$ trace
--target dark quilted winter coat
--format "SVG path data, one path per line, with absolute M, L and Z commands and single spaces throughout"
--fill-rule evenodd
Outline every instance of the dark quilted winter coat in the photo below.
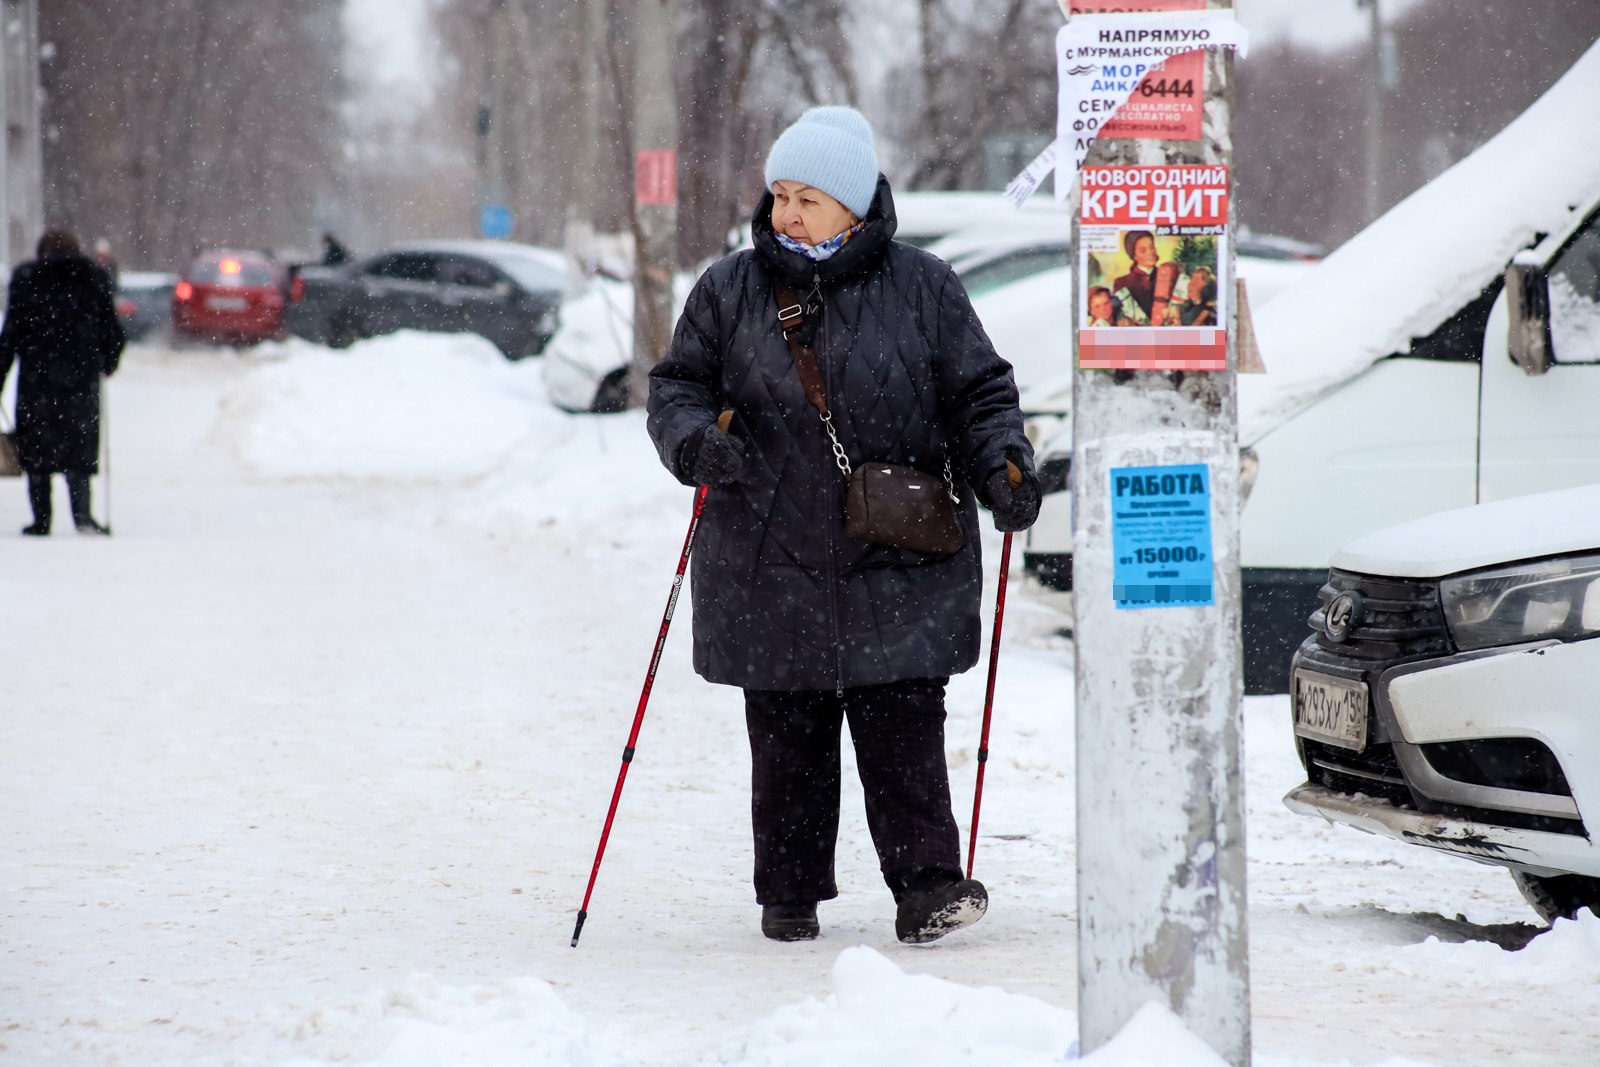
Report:
M 33 260 L 18 267 L 11 279 L 4 326 L 0 331 L 0 384 L 17 364 L 16 441 L 22 468 L 31 472 L 95 472 L 98 468 L 101 377 L 115 372 L 124 343 L 124 332 L 116 315 L 109 276 L 85 256 Z
M 1010 459 L 1032 469 L 1011 366 L 996 354 L 952 269 L 938 258 L 891 239 L 896 223 L 890 187 L 881 177 L 866 227 L 831 258 L 818 264 L 777 244 L 771 225 L 769 193 L 753 217 L 754 248 L 736 252 L 711 266 L 693 288 L 675 330 L 669 356 L 651 372 L 648 428 L 664 464 L 682 483 L 693 484 L 680 459 L 684 440 L 727 408 L 735 412 L 731 433 L 747 442 L 748 460 L 737 485 L 711 489 L 694 547 L 692 577 L 695 669 L 707 680 L 751 689 L 816 690 L 947 676 L 971 668 L 979 653 L 981 580 L 978 514 L 969 483 L 981 486 Z M 837 433 L 853 465 L 876 459 L 938 472 L 948 454 L 955 469 L 965 546 L 953 554 L 934 555 L 853 541 L 844 529 L 845 478 L 835 463 L 818 412 L 809 404 L 776 318 L 775 272 L 804 294 L 819 276 L 822 298 L 814 345 Z

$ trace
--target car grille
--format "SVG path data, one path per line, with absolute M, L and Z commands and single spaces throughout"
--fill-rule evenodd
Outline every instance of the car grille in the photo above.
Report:
M 1362 753 L 1302 738 L 1302 757 L 1310 782 L 1346 794 L 1358 794 L 1385 799 L 1402 807 L 1416 807 L 1390 744 L 1370 744 Z
M 1344 678 L 1359 678 L 1372 687 L 1381 673 L 1403 662 L 1449 655 L 1455 651 L 1444 620 L 1437 581 L 1382 578 L 1335 570 L 1318 593 L 1320 605 L 1307 621 L 1315 636 L 1300 646 L 1298 666 Z M 1378 733 L 1369 722 L 1370 742 L 1361 753 L 1306 738 L 1297 738 L 1309 782 L 1340 792 L 1385 799 L 1399 806 L 1491 825 L 1581 835 L 1586 832 L 1582 821 L 1438 802 L 1410 791 L 1391 744 L 1376 740 Z M 1476 745 L 1468 755 L 1449 744 L 1423 746 L 1424 753 L 1437 770 L 1458 781 L 1570 796 L 1570 791 L 1555 759 L 1544 747 L 1509 741 Z M 1355 593 L 1361 603 L 1342 642 L 1327 635 L 1327 613 L 1332 602 L 1343 593 Z M 1379 695 L 1374 692 L 1371 713 L 1375 716 Z
M 1327 583 L 1318 591 L 1320 605 L 1308 621 L 1320 647 L 1342 656 L 1365 661 L 1395 661 L 1452 651 L 1436 582 L 1384 579 L 1332 569 Z M 1327 635 L 1327 614 L 1330 604 L 1344 592 L 1359 596 L 1360 607 L 1344 641 L 1336 641 Z

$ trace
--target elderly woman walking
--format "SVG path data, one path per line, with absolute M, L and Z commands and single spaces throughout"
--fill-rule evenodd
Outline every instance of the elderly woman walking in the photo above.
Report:
M 72 517 L 79 533 L 103 535 L 111 531 L 91 517 L 90 478 L 98 470 L 101 378 L 115 371 L 125 342 L 124 331 L 116 315 L 110 276 L 81 252 L 76 237 L 69 230 L 46 231 L 37 244 L 37 259 L 18 266 L 10 281 L 4 326 L 0 333 L 0 386 L 15 362 L 19 367 L 16 401 L 16 443 L 35 521 L 21 532 L 33 536 L 49 535 L 52 523 L 52 474 L 63 473 L 68 487 Z
M 834 857 L 839 815 L 841 727 L 848 721 L 881 872 L 896 902 L 895 934 L 908 943 L 928 942 L 979 919 L 988 907 L 986 887 L 963 876 L 944 749 L 945 687 L 950 675 L 972 668 L 979 655 L 981 572 L 976 494 L 1002 531 L 1024 530 L 1037 516 L 1040 495 L 1010 366 L 995 353 L 953 271 L 938 258 L 893 240 L 897 222 L 890 187 L 879 171 L 871 127 L 848 107 L 810 109 L 777 139 L 765 164 L 767 191 L 753 217 L 753 248 L 732 253 L 705 271 L 687 300 L 666 359 L 652 371 L 647 426 L 664 465 L 683 484 L 711 486 L 693 558 L 694 665 L 705 680 L 743 688 L 752 764 L 755 889 L 764 935 L 783 942 L 818 936 L 817 902 L 836 897 Z M 929 473 L 908 488 L 955 498 L 947 543 L 886 543 L 875 530 L 846 523 L 848 472 L 892 464 Z M 728 433 L 715 423 L 725 409 L 734 412 Z

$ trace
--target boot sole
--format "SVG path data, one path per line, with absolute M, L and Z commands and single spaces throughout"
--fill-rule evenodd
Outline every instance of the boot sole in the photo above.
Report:
M 961 895 L 931 912 L 922 923 L 911 929 L 901 929 L 897 922 L 897 937 L 903 944 L 926 944 L 937 940 L 954 931 L 976 923 L 986 914 L 988 899 L 986 891 L 981 888 L 965 890 Z

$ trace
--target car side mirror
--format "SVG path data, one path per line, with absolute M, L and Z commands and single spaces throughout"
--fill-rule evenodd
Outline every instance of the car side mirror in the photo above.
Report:
M 1506 271 L 1505 282 L 1509 315 L 1508 346 L 1511 358 L 1529 376 L 1543 375 L 1552 364 L 1548 278 L 1543 264 L 1531 261 L 1521 262 L 1514 260 Z

